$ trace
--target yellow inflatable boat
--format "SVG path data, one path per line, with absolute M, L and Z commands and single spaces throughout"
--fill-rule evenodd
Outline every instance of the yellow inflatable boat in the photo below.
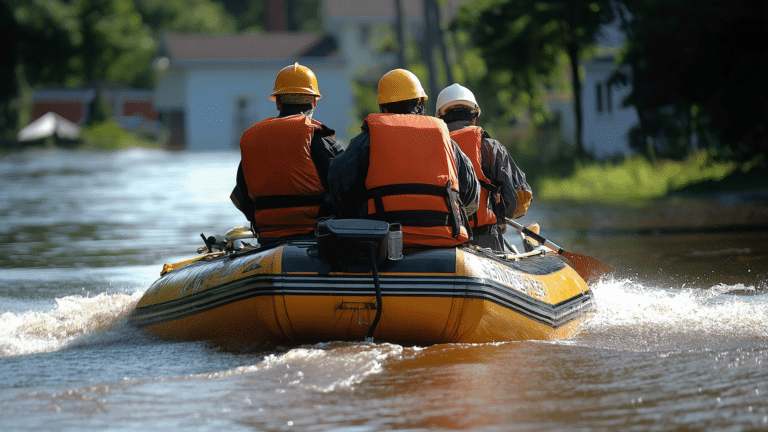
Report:
M 172 265 L 166 264 L 159 279 L 149 287 L 129 317 L 129 324 L 164 338 L 222 340 L 253 342 L 298 343 L 343 340 L 370 340 L 422 345 L 453 342 L 474 343 L 536 339 L 543 340 L 566 338 L 574 334 L 593 305 L 592 295 L 586 283 L 572 267 L 548 249 L 540 247 L 524 253 L 498 253 L 471 246 L 437 249 L 403 250 L 398 229 L 384 222 L 348 219 L 326 221 L 319 224 L 314 239 L 288 241 L 268 246 L 251 245 L 244 241 L 253 235 L 245 228 L 230 231 L 224 239 L 209 238 L 199 257 Z

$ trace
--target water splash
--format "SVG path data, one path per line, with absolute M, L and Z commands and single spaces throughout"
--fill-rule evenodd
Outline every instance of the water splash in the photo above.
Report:
M 325 393 L 340 389 L 350 389 L 370 375 L 383 371 L 382 365 L 388 360 L 402 356 L 405 347 L 394 344 L 367 344 L 347 342 L 331 342 L 293 348 L 286 352 L 267 354 L 259 364 L 243 366 L 229 370 L 174 378 L 179 379 L 211 379 L 250 374 L 256 374 L 262 379 L 274 380 L 276 385 L 284 390 L 288 389 L 308 390 Z
M 90 298 L 77 295 L 56 299 L 57 306 L 52 310 L 43 312 L 29 311 L 17 314 L 8 311 L 0 316 L 0 357 L 14 356 L 50 352 L 89 343 L 102 343 L 106 340 L 117 337 L 119 322 L 134 308 L 142 293 L 138 292 L 131 294 L 110 294 L 102 293 Z
M 600 282 L 592 289 L 595 296 L 596 309 L 586 322 L 578 342 L 602 347 L 632 350 L 650 350 L 675 348 L 682 349 L 689 348 L 693 349 L 731 342 L 735 343 L 768 339 L 768 296 L 763 290 L 741 284 L 730 285 L 720 284 L 707 288 L 665 287 L 648 286 L 632 280 L 613 280 Z

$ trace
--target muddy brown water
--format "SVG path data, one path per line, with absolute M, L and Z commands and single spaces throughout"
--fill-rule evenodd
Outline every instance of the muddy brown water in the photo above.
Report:
M 133 431 L 156 430 L 240 431 L 531 430 L 768 430 L 768 199 L 764 196 L 731 194 L 686 196 L 622 206 L 535 202 L 522 222 L 538 221 L 544 236 L 569 251 L 589 254 L 617 268 L 616 275 L 593 286 L 597 308 L 578 335 L 565 341 L 500 343 L 477 345 L 452 344 L 418 347 L 379 343 L 339 343 L 247 349 L 156 340 L 125 326 L 125 318 L 165 263 L 190 257 L 201 244 L 199 233 L 220 234 L 245 221 L 228 200 L 239 158 L 236 153 L 171 153 L 160 151 L 134 150 L 114 153 L 34 152 L 3 156 L 0 162 L 0 247 L 0 407 L 0 431 Z

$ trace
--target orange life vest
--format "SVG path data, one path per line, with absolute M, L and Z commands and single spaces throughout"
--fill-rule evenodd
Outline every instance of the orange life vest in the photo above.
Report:
M 493 207 L 495 203 L 490 201 L 489 196 L 495 200 L 497 196 L 497 188 L 491 184 L 490 180 L 486 177 L 482 170 L 481 159 L 482 128 L 478 126 L 468 126 L 461 129 L 456 130 L 450 133 L 451 138 L 455 141 L 472 162 L 474 169 L 476 175 L 481 184 L 479 207 L 476 213 L 470 219 L 470 226 L 474 228 L 497 223 L 497 219 L 493 211 Z
M 466 242 L 469 238 L 465 222 L 464 209 L 460 207 L 458 195 L 459 186 L 456 159 L 448 130 L 444 122 L 436 118 L 418 115 L 386 114 L 369 114 L 366 119 L 370 135 L 370 152 L 369 167 L 365 182 L 368 193 L 368 218 L 403 224 L 403 246 L 452 246 Z
M 249 194 L 254 202 L 254 225 L 262 238 L 273 238 L 296 234 L 308 233 L 314 230 L 320 207 L 324 199 L 324 190 L 310 154 L 310 145 L 314 132 L 322 127 L 320 123 L 303 115 L 295 115 L 282 118 L 268 118 L 257 123 L 248 129 L 242 136 L 240 143 L 243 173 Z

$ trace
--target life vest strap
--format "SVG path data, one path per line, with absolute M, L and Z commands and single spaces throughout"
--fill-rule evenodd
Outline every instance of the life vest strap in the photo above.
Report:
M 386 212 L 381 214 L 369 215 L 369 217 L 375 217 L 376 220 L 381 220 L 390 223 L 399 223 L 404 226 L 419 227 L 451 226 L 451 219 L 452 217 L 450 213 L 431 210 L 407 210 L 403 211 L 398 211 Z
M 429 227 L 434 226 L 447 226 L 452 228 L 452 237 L 459 238 L 462 221 L 467 221 L 466 211 L 461 203 L 458 192 L 450 188 L 452 182 L 448 181 L 444 187 L 436 185 L 413 183 L 387 185 L 368 190 L 369 196 L 373 201 L 375 209 L 375 219 L 391 222 L 398 222 L 407 226 Z M 383 196 L 402 195 L 410 195 L 408 194 L 436 196 L 445 198 L 448 212 L 422 210 L 389 212 L 384 209 Z
M 405 195 L 409 194 L 420 195 L 430 195 L 434 196 L 447 197 L 448 195 L 445 187 L 435 185 L 414 183 L 405 183 L 403 184 L 397 184 L 382 186 L 369 190 L 369 194 L 374 200 L 376 196 Z
M 480 181 L 480 185 L 485 188 L 491 193 L 495 194 L 499 193 L 501 188 L 498 186 L 486 182 Z
M 491 203 L 491 207 L 498 221 L 505 221 L 506 205 L 502 192 L 502 186 L 499 186 L 488 183 L 480 182 L 482 187 L 486 188 L 489 192 L 489 199 Z M 475 226 L 477 225 L 477 221 L 475 218 Z
M 262 210 L 282 208 L 321 206 L 326 202 L 323 195 L 286 195 L 284 196 L 266 196 L 258 197 L 253 199 L 254 205 L 256 210 Z

